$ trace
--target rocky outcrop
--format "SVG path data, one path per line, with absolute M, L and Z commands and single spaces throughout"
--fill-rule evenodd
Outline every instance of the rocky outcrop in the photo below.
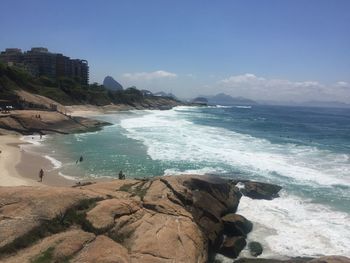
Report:
M 130 263 L 177 262 L 200 263 L 209 262 L 217 252 L 232 258 L 237 257 L 246 244 L 245 237 L 252 227 L 250 222 L 242 216 L 235 214 L 241 195 L 240 191 L 232 182 L 215 177 L 190 175 L 192 176 L 174 176 L 158 177 L 147 180 L 119 180 L 78 185 L 72 188 L 38 187 L 0 187 L 0 262 L 126 262 Z
M 78 132 L 85 132 L 90 131 L 97 130 L 105 126 L 111 124 L 109 123 L 81 117 L 73 117 L 54 111 L 21 110 L 17 111 L 12 111 L 11 114 L 0 116 L 0 128 L 6 130 L 10 131 L 14 131 L 20 134 L 29 134 L 38 133 L 42 134 L 53 133 L 59 133 L 64 134 Z M 40 118 L 37 117 L 40 115 Z
M 245 236 L 252 230 L 253 226 L 253 224 L 248 220 L 242 216 L 237 214 L 231 213 L 230 213 L 221 218 L 224 224 L 225 233 L 227 233 L 231 235 L 232 236 Z
M 251 255 L 255 257 L 256 257 L 262 254 L 263 250 L 263 249 L 262 245 L 258 242 L 252 241 L 254 242 L 250 242 L 248 245 L 249 250 Z
M 244 180 L 233 180 L 232 183 L 236 185 L 237 184 L 242 194 L 253 199 L 262 199 L 271 200 L 280 196 L 278 194 L 282 187 L 277 185 L 266 183 L 257 182 Z
M 246 241 L 244 237 L 242 236 L 236 236 L 232 237 L 225 237 L 224 240 L 220 246 L 219 250 L 217 251 L 221 254 L 227 257 L 234 258 L 236 258 L 246 245 Z
M 115 263 L 130 263 L 130 257 L 128 252 L 126 248 L 107 237 L 100 234 L 95 240 L 84 247 L 78 255 L 73 258 L 70 262 L 75 263 L 94 263 L 98 262 Z

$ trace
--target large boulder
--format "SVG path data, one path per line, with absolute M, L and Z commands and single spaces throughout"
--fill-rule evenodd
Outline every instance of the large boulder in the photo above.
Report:
M 278 192 L 283 188 L 280 186 L 272 184 L 264 183 L 249 181 L 243 181 L 244 186 L 240 189 L 243 195 L 247 196 L 253 199 L 262 199 L 271 200 L 277 197 L 279 197 Z
M 230 258 L 236 258 L 246 245 L 246 241 L 244 237 L 242 236 L 237 236 L 235 237 L 226 237 L 220 247 L 218 252 L 223 255 Z
M 252 241 L 254 242 L 250 242 L 248 245 L 249 250 L 251 255 L 255 257 L 256 257 L 262 254 L 263 250 L 263 249 L 262 245 L 258 242 Z
M 252 230 L 253 226 L 253 224 L 248 220 L 244 217 L 238 214 L 230 213 L 221 218 L 224 224 L 224 232 L 226 235 L 233 236 L 245 236 Z

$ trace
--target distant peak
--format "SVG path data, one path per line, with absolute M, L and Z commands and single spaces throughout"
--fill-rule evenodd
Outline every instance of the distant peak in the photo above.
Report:
M 123 86 L 112 77 L 110 76 L 106 76 L 104 79 L 103 84 L 107 89 L 114 90 L 123 90 Z

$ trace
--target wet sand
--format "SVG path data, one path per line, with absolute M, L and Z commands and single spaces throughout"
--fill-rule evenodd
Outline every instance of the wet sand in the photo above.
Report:
M 20 135 L 1 135 L 0 138 L 0 186 L 16 186 L 23 185 L 27 186 L 36 185 L 67 186 L 74 185 L 76 181 L 68 179 L 59 175 L 57 170 L 53 170 L 53 166 L 51 162 L 42 156 L 33 152 L 27 151 L 22 145 L 29 144 L 22 140 Z M 44 175 L 43 182 L 39 182 L 39 173 L 40 169 L 44 169 Z

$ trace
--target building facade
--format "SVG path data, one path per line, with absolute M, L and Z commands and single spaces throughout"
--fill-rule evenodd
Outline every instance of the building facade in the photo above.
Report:
M 32 75 L 37 77 L 42 76 L 46 76 L 53 79 L 64 77 L 74 78 L 74 79 L 79 81 L 83 85 L 88 85 L 89 81 L 89 68 L 87 60 L 76 59 L 72 59 L 62 54 L 49 52 L 47 48 L 39 47 L 35 47 L 28 51 L 24 52 L 20 49 L 16 48 L 9 48 L 4 51 L 0 53 L 0 61 L 4 62 L 11 66 L 12 65 L 20 66 L 28 71 Z

